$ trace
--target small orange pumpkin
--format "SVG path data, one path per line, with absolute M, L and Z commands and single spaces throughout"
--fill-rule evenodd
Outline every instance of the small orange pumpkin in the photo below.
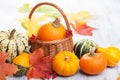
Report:
M 79 60 L 75 54 L 71 52 L 67 51 L 64 51 L 60 52 L 54 56 L 53 60 L 52 61 L 52 67 L 55 72 L 60 75 L 65 76 L 70 76 L 76 73 L 79 67 Z
M 84 54 L 81 58 L 79 63 L 81 71 L 82 71 L 87 74 L 93 75 L 101 73 L 106 67 L 107 65 L 107 61 L 105 57 L 102 53 L 94 53 L 94 49 L 92 52 Z
M 64 27 L 60 22 L 58 18 L 56 18 L 54 22 L 48 22 L 50 23 L 45 24 L 42 26 L 41 27 L 38 32 L 38 35 L 37 36 L 39 40 L 47 41 L 58 40 L 65 38 L 65 28 Z

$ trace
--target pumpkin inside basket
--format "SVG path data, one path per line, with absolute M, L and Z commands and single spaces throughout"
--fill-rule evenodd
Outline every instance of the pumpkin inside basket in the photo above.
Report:
M 30 38 L 29 42 L 31 46 L 31 51 L 32 53 L 35 49 L 42 48 L 43 49 L 46 56 L 49 55 L 52 57 L 57 53 L 61 51 L 73 51 L 73 43 L 72 34 L 68 20 L 65 14 L 62 10 L 63 9 L 61 9 L 55 4 L 47 2 L 40 2 L 42 3 L 38 3 L 38 4 L 34 6 L 29 15 L 29 19 L 31 20 L 33 14 L 36 9 L 40 6 L 44 5 L 48 5 L 53 7 L 57 9 L 62 15 L 65 21 L 67 29 L 65 31 L 66 36 L 64 38 L 55 40 L 47 41 L 38 39 L 37 36 L 34 40 L 33 42 Z M 52 34 L 51 35 L 52 37 Z

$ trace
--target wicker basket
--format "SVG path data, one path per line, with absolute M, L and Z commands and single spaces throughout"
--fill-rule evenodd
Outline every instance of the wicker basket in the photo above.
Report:
M 61 51 L 67 51 L 65 50 L 69 51 L 73 51 L 73 43 L 72 34 L 69 35 L 63 39 L 61 40 L 47 41 L 43 41 L 36 39 L 34 42 L 30 40 L 29 42 L 31 46 L 31 51 L 32 53 L 35 49 L 42 48 L 43 49 L 46 56 L 49 55 L 52 57 L 57 53 Z M 64 12 L 56 5 L 52 3 L 47 2 L 43 2 L 41 3 L 40 3 L 35 6 L 34 6 L 29 15 L 29 19 L 31 20 L 33 14 L 36 9 L 40 6 L 44 5 L 48 5 L 53 7 L 57 9 L 62 15 L 65 21 L 67 27 L 67 31 L 71 31 L 69 23 L 67 18 Z

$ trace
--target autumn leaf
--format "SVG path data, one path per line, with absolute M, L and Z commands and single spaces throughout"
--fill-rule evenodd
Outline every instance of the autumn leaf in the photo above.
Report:
M 90 26 L 88 26 L 86 22 L 83 22 L 75 21 L 75 24 L 74 24 L 71 22 L 70 24 L 75 31 L 77 33 L 81 35 L 93 36 L 92 35 L 94 34 L 91 32 L 97 28 L 94 28 Z
M 17 66 L 16 66 L 13 64 L 7 63 L 5 62 L 8 56 L 8 54 L 4 52 L 0 52 L 0 80 L 6 80 L 6 76 L 14 76 L 12 75 L 16 73 L 18 69 Z
M 31 54 L 30 55 L 30 64 L 33 66 L 39 64 L 39 62 L 44 55 L 43 52 L 44 51 L 40 48 L 41 49 L 37 49 Z
M 69 19 L 69 20 L 74 21 L 82 21 L 91 17 L 92 15 L 87 11 L 80 11 L 76 13 L 68 13 L 67 16 Z
M 47 74 L 52 75 L 48 73 L 51 72 L 52 72 L 51 61 L 51 60 L 50 56 L 44 56 L 44 53 L 42 49 L 40 48 L 38 49 L 37 49 L 32 53 L 30 55 L 30 64 L 33 66 L 28 70 L 27 75 L 28 80 L 31 78 L 49 78 L 45 75 Z

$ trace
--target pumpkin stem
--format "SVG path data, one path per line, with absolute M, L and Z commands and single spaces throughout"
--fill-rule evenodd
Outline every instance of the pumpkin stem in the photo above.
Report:
M 96 54 L 95 53 L 96 47 L 91 47 L 90 52 L 90 56 L 95 56 Z
M 13 29 L 10 34 L 9 39 L 10 40 L 13 38 L 14 34 L 16 31 L 17 30 Z
M 60 19 L 58 18 L 56 18 L 54 22 L 53 21 L 52 25 L 57 28 L 58 26 L 59 28 L 60 23 Z
M 68 59 L 68 56 L 65 56 L 65 61 L 68 61 L 69 57 Z

